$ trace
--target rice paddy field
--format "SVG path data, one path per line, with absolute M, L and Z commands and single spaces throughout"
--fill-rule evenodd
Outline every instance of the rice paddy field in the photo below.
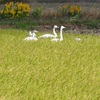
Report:
M 40 39 L 37 41 L 24 41 L 23 39 L 28 36 L 27 35 L 28 32 L 26 30 L 8 29 L 1 29 L 0 32 L 0 100 L 99 100 L 100 98 L 100 35 L 82 34 L 68 34 L 68 33 L 64 31 L 63 33 L 64 39 L 62 42 L 53 42 L 49 40 L 51 39 Z M 46 32 L 40 32 L 36 34 L 39 36 Z M 80 41 L 76 41 L 75 38 L 79 38 L 82 40 Z

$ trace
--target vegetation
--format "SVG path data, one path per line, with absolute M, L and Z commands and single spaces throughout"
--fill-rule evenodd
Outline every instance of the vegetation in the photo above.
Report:
M 54 3 L 59 2 L 60 3 L 73 2 L 73 0 L 0 0 L 0 3 L 4 2 L 2 3 L 9 2 L 25 2 L 30 3 L 28 2 L 33 2 L 36 1 L 34 2 L 45 3 L 43 2 L 48 3 Z M 99 0 L 74 0 L 74 2 L 100 2 Z
M 0 0 L 0 3 L 4 3 L 11 2 L 29 2 L 29 0 Z
M 22 18 L 28 16 L 29 16 L 29 14 L 30 8 L 28 4 L 23 4 L 22 2 L 18 3 L 19 2 L 15 3 L 11 2 L 10 3 L 6 3 L 4 7 L 0 12 L 1 18 L 7 18 L 11 19 L 16 18 Z
M 0 12 L 0 25 L 5 24 L 9 26 L 11 26 L 11 25 L 15 27 L 18 26 L 19 28 L 18 24 L 27 27 L 27 23 L 29 23 L 31 25 L 51 25 L 55 23 L 56 24 L 65 24 L 66 26 L 70 26 L 70 24 L 75 24 L 81 27 L 82 26 L 86 27 L 87 28 L 94 28 L 99 29 L 100 27 L 100 13 L 98 12 L 99 10 L 99 4 L 88 4 L 87 2 L 85 6 L 84 3 L 70 3 L 58 4 L 52 3 L 51 5 L 49 4 L 41 4 L 44 6 L 40 6 L 42 5 L 36 3 L 31 5 L 29 2 L 29 4 L 21 3 L 15 3 L 9 2 L 11 3 L 6 3 L 6 5 L 1 7 Z M 19 22 L 18 22 L 17 18 L 20 19 L 20 22 Z M 8 20 L 2 19 L 4 18 L 8 18 Z M 92 10 L 93 5 L 95 5 L 93 9 Z M 50 6 L 51 8 L 48 7 Z M 35 26 L 30 26 L 33 27 Z M 10 22 L 9 20 L 10 18 Z M 17 22 L 17 26 L 16 24 Z M 21 22 L 22 24 L 20 24 Z M 8 22 L 5 22 L 6 21 Z
M 70 7 L 69 11 L 69 15 L 72 16 L 79 15 L 81 12 L 81 8 L 79 6 L 75 5 L 71 7 Z
M 92 30 L 89 34 L 80 34 L 76 31 L 77 34 L 68 34 L 69 27 L 71 30 L 83 27 L 90 28 L 100 29 L 100 14 L 98 9 L 95 10 L 91 8 L 92 6 L 91 4 L 90 10 L 88 4 L 85 6 L 86 10 L 83 10 L 83 6 L 80 4 L 64 4 L 60 5 L 52 4 L 50 5 L 52 9 L 48 9 L 48 5 L 41 7 L 36 2 L 35 6 L 30 4 L 18 3 L 14 2 L 10 2 L 12 0 L 4 0 L 9 2 L 5 6 L 0 5 L 0 19 L 0 100 L 99 100 L 100 96 L 99 94 L 100 88 L 99 90 L 100 84 L 100 73 L 99 75 L 100 69 L 100 38 L 98 35 L 92 34 Z M 62 42 L 53 42 L 48 39 L 40 39 L 36 42 L 37 41 L 24 41 L 24 38 L 27 37 L 29 30 L 38 29 L 36 30 L 41 31 L 36 34 L 37 37 L 48 32 L 40 27 L 44 25 L 49 25 L 51 26 L 55 24 L 60 25 L 66 25 L 66 31 L 63 33 L 64 39 Z M 75 38 L 80 38 L 82 41 L 76 41 Z M 48 33 L 52 33 L 49 28 Z M 55 0 L 46 0 L 47 1 L 57 1 Z M 66 0 L 56 0 L 58 1 L 64 1 Z M 59 38 L 59 33 L 57 30 L 58 36 Z M 41 0 L 40 2 L 45 1 L 45 0 Z M 23 0 L 24 3 L 27 0 Z M 74 25 L 77 28 L 73 28 Z M 96 7 L 97 9 L 97 4 Z
M 42 2 L 47 2 L 51 3 L 52 2 L 53 3 L 58 2 L 62 3 L 71 2 L 75 1 L 73 2 L 84 2 L 82 1 L 87 2 L 100 2 L 99 0 L 35 0 L 33 1 Z
M 62 16 L 67 16 L 69 11 L 70 7 L 69 3 L 66 4 L 62 6 L 58 9 L 58 13 Z M 74 12 L 74 11 L 73 10 L 73 12 Z
M 98 100 L 100 95 L 99 96 L 99 91 L 100 83 L 99 85 L 100 77 L 100 56 L 99 58 L 100 52 L 100 37 L 92 35 L 69 34 L 63 34 L 64 36 L 64 41 L 56 43 L 55 42 L 51 42 L 50 39 L 40 39 L 40 40 L 36 42 L 32 41 L 27 42 L 23 40 L 27 35 L 27 31 L 10 29 L 6 29 L 4 30 L 0 30 L 0 83 L 0 99 L 3 100 L 41 100 L 74 100 Z M 82 39 L 82 41 L 75 41 L 76 36 Z M 45 33 L 45 32 L 41 33 L 37 33 L 37 37 L 38 36 Z
M 32 16 L 34 17 L 34 20 L 35 18 L 38 22 L 41 17 L 42 17 L 43 7 L 42 6 L 40 7 L 35 7 L 32 12 Z
M 28 4 L 25 4 L 21 2 L 20 3 L 16 2 L 18 3 L 10 2 L 8 3 L 6 3 L 4 7 L 0 12 L 1 17 L 10 18 L 18 18 L 16 17 L 21 18 L 22 17 L 29 16 L 29 14 L 30 8 Z M 59 12 L 61 16 L 67 16 L 69 13 L 69 16 L 74 16 L 80 14 L 81 11 L 79 6 L 75 5 L 71 6 L 68 4 L 65 5 L 59 8 L 61 9 L 58 10 L 58 14 Z M 42 11 L 43 7 L 35 7 L 32 12 L 33 17 L 37 19 L 40 19 L 42 14 Z M 57 16 L 56 14 L 57 18 L 59 15 Z

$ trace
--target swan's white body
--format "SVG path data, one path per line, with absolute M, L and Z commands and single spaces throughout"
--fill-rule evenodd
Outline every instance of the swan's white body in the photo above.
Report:
M 32 40 L 37 41 L 38 39 L 37 37 L 36 39 L 36 34 L 34 34 L 38 31 L 34 30 L 32 34 L 31 30 L 29 33 L 29 37 L 25 37 L 27 38 L 23 39 L 27 41 Z
M 41 36 L 37 37 L 40 38 L 52 38 L 57 37 L 57 34 L 55 30 L 56 28 L 60 28 L 56 25 L 54 25 L 53 30 L 53 34 L 45 34 Z
M 63 41 L 63 39 L 62 30 L 66 27 L 62 26 L 61 25 L 60 32 L 60 38 L 54 38 L 50 40 L 52 41 L 56 41 L 54 42 Z
M 81 41 L 81 39 L 79 38 L 75 38 L 76 41 Z

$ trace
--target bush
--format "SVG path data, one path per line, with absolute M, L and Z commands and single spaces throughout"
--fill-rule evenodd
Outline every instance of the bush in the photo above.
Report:
M 81 10 L 79 6 L 75 5 L 74 5 L 70 7 L 69 12 L 69 16 L 75 16 L 80 14 Z
M 61 16 L 66 16 L 68 13 L 70 6 L 68 2 L 67 4 L 63 6 L 58 9 L 58 14 Z
M 35 7 L 32 12 L 32 16 L 37 20 L 39 20 L 40 19 L 42 15 L 43 7 L 42 6 L 40 7 Z
M 66 16 L 73 17 L 80 14 L 81 11 L 80 6 L 74 5 L 72 6 L 68 3 L 58 9 L 58 14 L 61 16 Z
M 12 19 L 15 18 L 19 18 L 19 19 L 24 17 L 29 16 L 29 14 L 30 8 L 28 4 L 25 4 L 21 2 L 20 3 L 16 2 L 18 3 L 8 2 L 10 3 L 6 3 L 4 7 L 0 12 L 1 17 L 4 18 Z

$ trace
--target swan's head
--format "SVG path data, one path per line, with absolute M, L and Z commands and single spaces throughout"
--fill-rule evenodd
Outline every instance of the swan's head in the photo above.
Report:
M 39 32 L 37 30 L 33 30 L 33 33 Z
M 65 26 L 61 26 L 61 29 L 67 28 Z
M 60 28 L 56 25 L 54 25 L 54 28 Z

